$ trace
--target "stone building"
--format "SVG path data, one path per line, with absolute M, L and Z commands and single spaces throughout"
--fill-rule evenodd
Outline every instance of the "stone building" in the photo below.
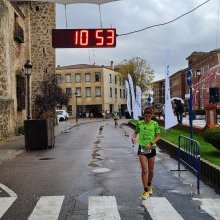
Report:
M 66 93 L 70 98 L 69 107 L 68 105 L 67 110 L 74 118 L 76 114 L 76 105 L 77 107 L 77 112 L 79 117 L 98 117 L 102 116 L 102 113 L 111 113 L 115 111 L 123 113 L 126 109 L 125 86 L 120 77 L 120 74 L 113 69 L 112 67 L 82 64 L 77 65 L 63 66 L 58 66 L 56 69 L 56 74 L 58 81 L 59 85 Z
M 27 118 L 27 81 L 24 72 L 24 65 L 29 59 L 33 65 L 30 86 L 32 101 L 31 105 L 32 107 L 32 116 L 34 119 L 35 115 L 34 99 L 39 90 L 39 86 L 45 75 L 55 74 L 55 51 L 51 45 L 51 31 L 55 26 L 55 4 L 38 2 L 21 2 L 5 0 L 1 0 L 0 3 L 0 141 L 15 133 L 17 128 L 23 124 L 23 120 Z

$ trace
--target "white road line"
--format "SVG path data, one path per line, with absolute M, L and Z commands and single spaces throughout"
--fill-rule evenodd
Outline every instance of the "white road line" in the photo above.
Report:
M 210 215 L 217 220 L 220 220 L 220 199 L 205 199 L 193 198 L 193 200 L 196 200 L 201 202 L 202 203 L 200 207 L 206 212 Z
M 0 219 L 4 214 L 9 208 L 17 198 L 15 197 L 2 197 L 4 198 L 0 198 Z
M 162 197 L 150 197 L 143 201 L 142 202 L 142 203 L 145 207 L 153 220 L 183 220 L 183 219 L 180 215 L 173 207 L 166 198 Z
M 17 196 L 15 192 L 14 192 L 6 186 L 0 183 L 0 188 L 1 188 L 11 197 L 1 197 L 0 200 L 0 218 L 1 218 L 13 203 L 17 198 Z
M 33 211 L 28 219 L 31 220 L 56 220 L 58 219 L 61 208 L 64 198 L 64 196 L 41 196 L 36 205 Z
M 89 197 L 89 205 L 88 210 L 89 220 L 121 220 L 120 216 L 118 211 L 117 204 L 115 196 L 96 196 L 98 197 L 93 196 L 91 197 Z
M 0 188 L 1 188 L 6 192 L 12 197 L 17 197 L 16 193 L 14 192 L 6 186 L 0 183 Z

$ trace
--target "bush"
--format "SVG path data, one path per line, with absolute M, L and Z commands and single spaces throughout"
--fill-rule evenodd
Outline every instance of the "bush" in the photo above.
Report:
M 24 133 L 24 125 L 19 125 L 16 130 L 17 130 L 17 134 L 22 135 L 24 135 L 25 131 Z
M 206 114 L 204 109 L 196 109 L 198 110 L 194 110 L 197 116 L 198 115 L 205 115 Z
M 220 150 L 220 127 L 216 127 L 218 128 L 211 128 L 207 130 L 203 133 L 204 140 L 213 145 L 216 149 Z

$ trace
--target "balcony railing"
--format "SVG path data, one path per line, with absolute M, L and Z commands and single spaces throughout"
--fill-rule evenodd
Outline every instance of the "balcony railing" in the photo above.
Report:
M 18 25 L 16 25 L 14 34 L 14 38 L 17 42 L 22 43 L 24 43 L 24 30 Z

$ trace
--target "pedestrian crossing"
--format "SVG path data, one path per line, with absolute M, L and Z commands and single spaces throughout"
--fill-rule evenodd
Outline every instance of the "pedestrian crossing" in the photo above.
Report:
M 88 199 L 88 220 L 121 220 L 120 211 L 117 204 L 116 197 L 114 196 L 90 196 Z M 61 212 L 65 196 L 41 196 L 38 200 L 33 210 L 27 220 L 58 220 Z M 142 200 L 142 205 L 149 214 L 152 220 L 182 220 L 184 219 L 172 205 L 167 198 L 163 197 L 150 197 L 143 201 Z M 220 220 L 220 199 L 192 199 L 195 200 L 199 200 L 203 204 L 199 207 L 215 219 Z M 9 208 L 10 211 L 10 206 L 18 198 L 14 195 L 10 197 L 0 197 L 0 219 Z

